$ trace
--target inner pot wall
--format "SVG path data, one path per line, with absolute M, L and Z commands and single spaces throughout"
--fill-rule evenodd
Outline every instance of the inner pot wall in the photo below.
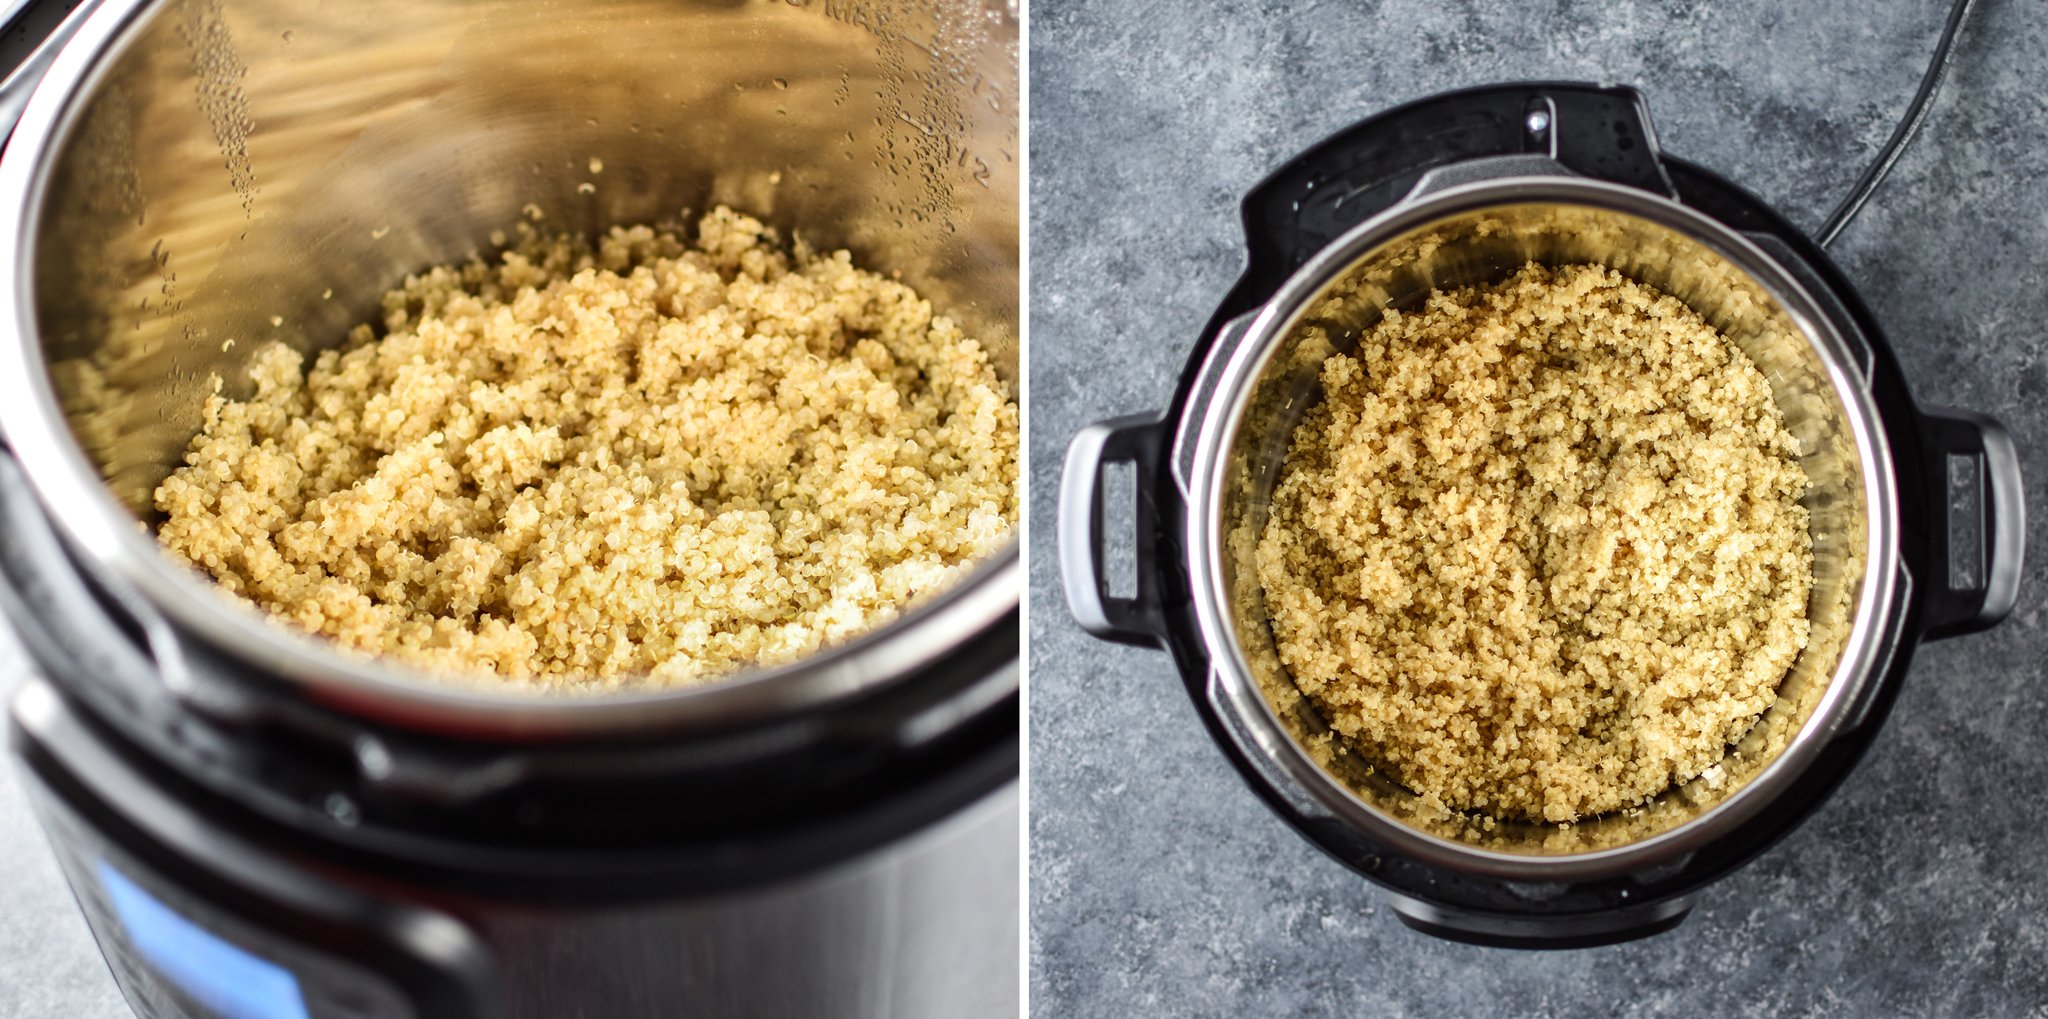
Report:
M 1757 279 L 1699 240 L 1646 219 L 1595 206 L 1542 202 L 1485 207 L 1417 227 L 1380 244 L 1334 275 L 1284 329 L 1252 388 L 1226 463 L 1221 508 L 1222 581 L 1229 600 L 1232 634 L 1259 690 L 1290 736 L 1332 778 L 1377 811 L 1423 832 L 1494 851 L 1546 855 L 1592 852 L 1637 842 L 1700 816 L 1758 776 L 1809 722 L 1828 689 L 1854 629 L 1869 536 L 1863 465 L 1845 407 L 1807 330 Z M 1552 266 L 1589 262 L 1603 264 L 1685 302 L 1747 354 L 1769 379 L 1812 483 L 1804 502 L 1811 514 L 1815 583 L 1808 607 L 1812 638 L 1781 686 L 1777 699 L 1715 769 L 1635 809 L 1567 826 L 1501 821 L 1488 828 L 1479 818 L 1435 810 L 1373 768 L 1368 753 L 1334 734 L 1290 679 L 1275 650 L 1255 563 L 1257 539 L 1266 522 L 1271 494 L 1296 426 L 1320 394 L 1316 371 L 1330 355 L 1348 350 L 1388 307 L 1416 309 L 1432 291 L 1498 282 L 1531 261 Z

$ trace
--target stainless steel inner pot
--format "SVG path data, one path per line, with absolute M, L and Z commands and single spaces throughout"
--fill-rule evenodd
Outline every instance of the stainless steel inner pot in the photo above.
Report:
M 1673 201 L 1634 188 L 1570 176 L 1517 176 L 1452 186 L 1413 198 L 1350 231 L 1295 274 L 1268 304 L 1226 327 L 1188 405 L 1206 408 L 1178 434 L 1176 454 L 1189 499 L 1185 538 L 1193 604 L 1214 669 L 1210 696 L 1316 807 L 1405 855 L 1517 880 L 1564 880 L 1638 871 L 1707 843 L 1741 822 L 1798 775 L 1854 708 L 1901 623 L 1894 588 L 1908 581 L 1900 563 L 1893 465 L 1861 362 L 1806 289 L 1752 240 Z M 1334 739 L 1312 705 L 1294 686 L 1275 652 L 1252 555 L 1294 427 L 1320 394 L 1315 370 L 1392 307 L 1418 306 L 1431 290 L 1499 281 L 1531 260 L 1546 265 L 1599 262 L 1681 299 L 1739 346 L 1767 375 L 1809 473 L 1816 584 L 1808 607 L 1814 635 L 1772 705 L 1718 767 L 1638 809 L 1565 827 L 1516 822 L 1487 827 L 1478 818 L 1434 813 L 1371 767 L 1370 750 Z
M 265 623 L 159 552 L 146 528 L 150 491 L 180 460 L 214 376 L 244 387 L 243 360 L 270 338 L 310 351 L 338 342 L 406 272 L 491 251 L 491 234 L 538 215 L 540 228 L 595 232 L 615 223 L 680 222 L 722 201 L 913 284 L 985 342 L 1014 386 L 1019 313 L 1018 18 L 999 0 L 837 2 L 608 0 L 566 6 L 547 0 L 377 0 L 339 5 L 306 0 L 105 0 L 49 67 L 0 162 L 6 234 L 0 257 L 14 318 L 0 347 L 0 429 L 85 567 L 189 632 L 322 698 L 391 718 L 530 732 L 739 720 L 808 705 L 880 683 L 937 660 L 1016 608 L 1020 567 L 1014 544 L 952 590 L 884 629 L 808 660 L 693 690 L 569 698 L 460 687 L 338 654 L 318 641 Z

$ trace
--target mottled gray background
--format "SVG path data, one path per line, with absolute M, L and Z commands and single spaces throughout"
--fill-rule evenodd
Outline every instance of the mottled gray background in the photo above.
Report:
M 1885 324 L 1920 399 L 1979 408 L 2005 419 L 2024 448 L 2035 551 L 2018 612 L 1996 632 L 1924 648 L 1875 751 L 1826 808 L 1763 859 L 1711 889 L 1679 931 L 1629 947 L 1551 954 L 1516 953 L 1439 943 L 1404 930 L 1366 884 L 1285 830 L 1242 785 L 1203 732 L 1165 655 L 1092 642 L 1072 624 L 1058 595 L 1049 539 L 1063 443 L 1089 420 L 1164 405 L 1195 334 L 1239 269 L 1234 203 L 1270 166 L 1358 117 L 1441 89 L 1546 76 L 1632 83 L 1646 90 L 1665 148 L 1735 178 L 1804 224 L 1817 225 L 1887 135 L 1920 74 L 1946 7 L 1937 0 L 1491 3 L 1480 0 L 1321 1 L 1038 0 L 1032 4 L 1031 121 L 1032 737 L 1032 1010 L 1037 1016 L 1438 1015 L 2048 1015 L 2048 854 L 2041 843 L 2048 810 L 2047 562 L 2048 390 L 2048 5 L 2038 0 L 1984 0 L 1928 129 L 1835 252 Z

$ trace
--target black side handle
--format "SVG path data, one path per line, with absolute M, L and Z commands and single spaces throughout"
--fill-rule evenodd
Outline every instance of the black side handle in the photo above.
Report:
M 1248 269 L 1213 321 L 1221 323 L 1264 301 L 1289 275 L 1345 231 L 1398 203 L 1428 171 L 1467 160 L 1510 155 L 1544 155 L 1571 172 L 1676 196 L 1663 166 L 1646 102 L 1636 88 L 1567 82 L 1525 82 L 1469 89 L 1421 99 L 1358 122 L 1289 161 L 1253 189 L 1243 202 L 1242 215 L 1249 251 Z
M 1927 639 L 1938 639 L 1981 631 L 2000 623 L 2014 608 L 2023 564 L 2025 533 L 2023 483 L 2013 438 L 1996 419 L 1972 411 L 1953 408 L 1923 408 L 1921 424 L 1929 505 L 1936 508 L 1930 527 L 1934 550 L 1924 598 Z
M 1085 630 L 1097 638 L 1144 647 L 1164 647 L 1166 629 L 1154 538 L 1161 515 L 1154 503 L 1153 484 L 1161 475 L 1169 435 L 1166 422 L 1157 414 L 1141 414 L 1099 422 L 1082 429 L 1070 443 L 1059 492 L 1057 520 L 1058 557 L 1070 612 Z M 1127 598 L 1110 596 L 1103 577 L 1103 534 L 1102 467 L 1115 463 L 1132 463 L 1137 473 L 1136 594 Z

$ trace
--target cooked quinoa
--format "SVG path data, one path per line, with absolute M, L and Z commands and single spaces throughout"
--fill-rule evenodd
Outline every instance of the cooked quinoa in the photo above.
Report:
M 1332 356 L 1320 368 L 1322 396 L 1294 433 L 1256 554 L 1279 658 L 1335 731 L 1405 787 L 1448 808 L 1506 819 L 1566 822 L 1634 806 L 1713 767 L 1773 701 L 1779 684 L 1807 641 L 1812 559 L 1803 469 L 1765 378 L 1748 358 L 1681 302 L 1600 266 L 1528 267 L 1498 285 L 1436 293 L 1411 314 L 1389 309 L 1351 353 Z
M 906 286 L 855 267 L 846 253 L 786 252 L 761 222 L 720 208 L 701 219 L 696 246 L 646 227 L 613 229 L 596 244 L 531 236 L 496 261 L 426 270 L 384 297 L 381 338 L 368 324 L 310 362 L 280 344 L 254 355 L 248 399 L 211 398 L 183 466 L 156 488 L 161 543 L 271 614 L 358 650 L 390 655 L 437 673 L 490 673 L 553 685 L 609 685 L 643 674 L 665 684 L 695 684 L 745 666 L 786 662 L 883 623 L 1007 541 L 1016 513 L 1018 413 L 980 345 Z

